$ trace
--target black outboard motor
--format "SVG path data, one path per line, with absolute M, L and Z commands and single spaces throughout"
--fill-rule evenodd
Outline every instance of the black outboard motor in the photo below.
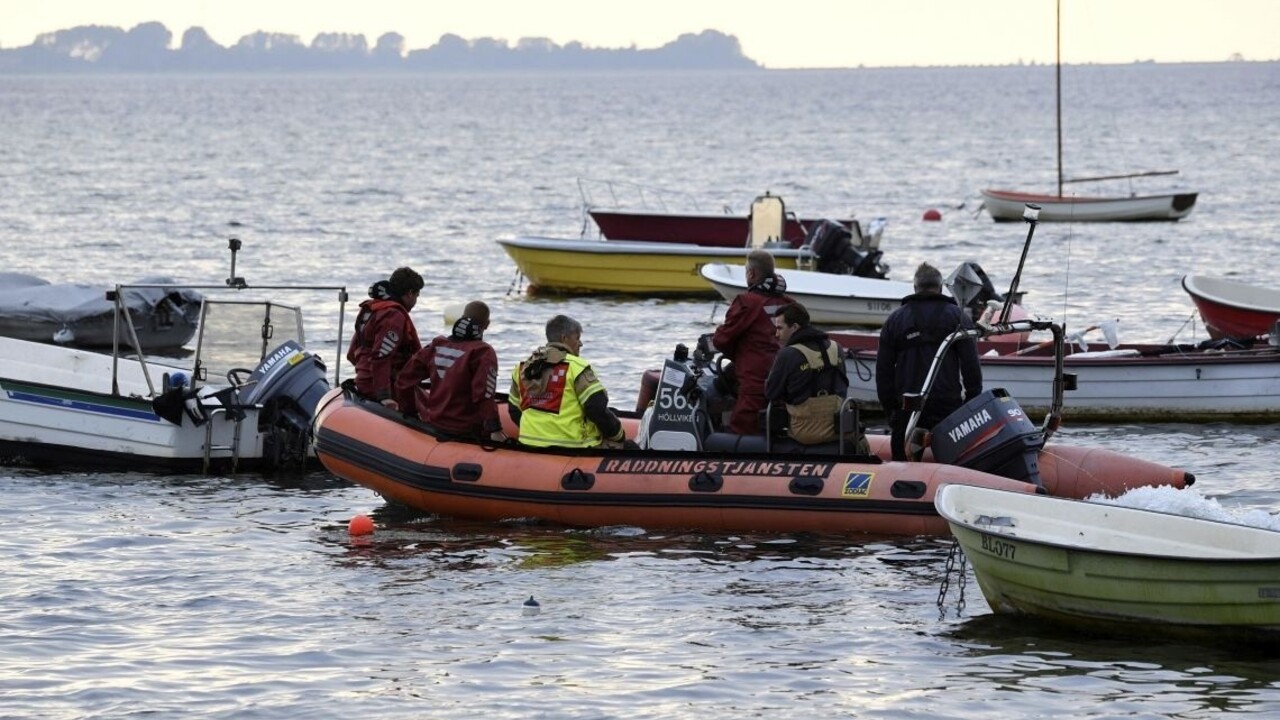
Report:
M 883 254 L 878 248 L 855 248 L 852 242 L 852 233 L 849 228 L 840 223 L 829 220 L 822 220 L 815 223 L 810 227 L 806 238 L 806 242 L 817 259 L 817 270 L 824 273 L 874 278 L 885 278 L 887 273 L 881 262 Z
M 319 357 L 301 347 L 297 342 L 289 340 L 270 352 L 248 377 L 241 392 L 240 402 L 248 405 L 261 404 L 264 408 L 259 417 L 259 430 L 269 433 L 264 440 L 264 460 L 271 466 L 301 465 L 305 461 L 311 441 L 311 424 L 320 399 L 330 388 L 326 375 L 326 367 Z
M 1018 404 L 1004 389 L 998 388 L 979 394 L 935 426 L 931 432 L 931 445 L 935 461 L 973 469 L 1042 486 L 1038 465 L 1038 454 L 1045 442 L 1045 437 L 1026 415 Z

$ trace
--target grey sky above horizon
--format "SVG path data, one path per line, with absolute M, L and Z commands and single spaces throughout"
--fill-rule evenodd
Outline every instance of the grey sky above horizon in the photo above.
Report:
M 738 37 L 745 54 L 769 68 L 976 65 L 1054 62 L 1054 0 L 793 0 L 783 3 L 741 2 L 737 0 L 476 0 L 446 3 L 405 0 L 363 0 L 357 3 L 322 0 L 50 0 L 0 0 L 0 48 L 29 46 L 39 34 L 84 25 L 105 25 L 129 29 L 142 22 L 160 21 L 173 33 L 175 46 L 188 27 L 203 27 L 219 45 L 232 46 L 243 36 L 260 30 L 295 35 L 308 45 L 319 32 L 362 33 L 371 44 L 385 32 L 400 32 L 410 49 L 427 48 L 448 32 L 465 38 L 494 37 L 514 43 L 524 37 L 545 37 L 561 45 L 574 40 L 592 47 L 658 47 L 683 34 L 713 29 Z M 1218 62 L 1238 56 L 1246 60 L 1280 60 L 1280 0 L 1062 0 L 1062 58 L 1065 63 Z

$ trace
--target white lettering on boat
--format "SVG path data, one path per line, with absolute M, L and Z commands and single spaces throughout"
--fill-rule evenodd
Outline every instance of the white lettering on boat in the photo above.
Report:
M 952 442 L 957 442 L 971 433 L 980 428 L 986 423 L 991 422 L 992 418 L 988 410 L 984 409 L 962 422 L 954 428 L 947 432 Z

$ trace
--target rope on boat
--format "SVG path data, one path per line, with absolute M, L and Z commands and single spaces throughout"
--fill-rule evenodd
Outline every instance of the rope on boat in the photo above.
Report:
M 957 574 L 957 581 L 958 597 L 956 611 L 956 617 L 962 617 L 965 606 L 965 591 L 967 580 L 967 571 L 966 558 L 958 539 L 953 537 L 951 546 L 948 553 L 937 600 L 937 604 L 941 619 L 946 617 L 946 609 L 945 604 L 950 585 L 953 572 Z

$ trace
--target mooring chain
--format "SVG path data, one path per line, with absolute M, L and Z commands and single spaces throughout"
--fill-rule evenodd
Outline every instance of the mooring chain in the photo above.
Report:
M 957 588 L 958 592 L 957 617 L 962 616 L 965 605 L 965 589 L 967 581 L 966 564 L 966 558 L 958 540 L 954 538 L 948 553 L 937 600 L 937 605 L 942 617 L 946 616 L 945 604 L 946 596 L 949 590 L 952 573 L 958 572 Z
M 523 272 L 519 269 L 517 269 L 516 274 L 506 293 L 509 297 L 514 291 L 519 283 L 520 285 L 524 278 Z

